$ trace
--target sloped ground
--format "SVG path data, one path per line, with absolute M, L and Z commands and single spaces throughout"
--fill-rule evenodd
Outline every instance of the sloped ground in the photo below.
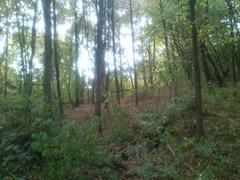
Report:
M 83 126 L 86 120 L 92 115 L 93 111 L 93 106 L 90 104 L 84 104 L 79 107 L 74 109 L 67 109 L 66 112 L 67 116 L 68 116 L 76 121 L 76 123 L 79 128 Z
M 106 113 L 107 119 L 104 123 L 104 131 L 102 139 L 103 143 L 102 148 L 115 158 L 114 167 L 118 172 L 120 179 L 240 179 L 240 159 L 239 155 L 240 149 L 240 130 L 240 96 L 233 96 L 233 90 L 230 88 L 222 88 L 212 92 L 204 92 L 204 111 L 207 112 L 204 116 L 205 139 L 198 142 L 194 135 L 195 126 L 190 130 L 183 124 L 193 120 L 189 109 L 183 108 L 184 104 L 179 103 L 176 109 L 182 111 L 176 117 L 176 121 L 174 126 L 164 127 L 164 123 L 167 118 L 165 111 L 169 109 L 168 104 L 169 93 L 166 89 L 159 92 L 153 92 L 142 96 L 138 107 L 135 106 L 134 98 L 127 98 L 122 101 L 121 108 L 112 106 L 108 113 Z M 80 128 L 93 111 L 92 105 L 84 105 L 79 108 L 69 112 L 69 115 L 76 120 Z M 161 111 L 156 111 L 158 106 L 160 106 Z
M 121 100 L 121 108 L 123 108 L 128 115 L 132 117 L 139 115 L 145 112 L 151 108 L 154 110 L 157 107 L 162 103 L 168 101 L 169 97 L 169 93 L 168 89 L 164 89 L 157 91 L 151 90 L 153 91 L 147 94 L 140 95 L 139 100 L 139 104 L 137 107 L 135 104 L 134 98 L 132 97 L 128 97 L 124 99 Z M 74 109 L 67 109 L 66 112 L 67 116 L 68 116 L 73 119 L 76 120 L 78 126 L 81 128 L 87 118 L 88 118 L 93 114 L 94 108 L 92 104 L 83 104 L 79 107 Z M 107 113 L 107 109 L 103 109 L 103 110 L 109 117 L 109 119 L 112 119 L 112 107 L 109 107 L 109 111 Z

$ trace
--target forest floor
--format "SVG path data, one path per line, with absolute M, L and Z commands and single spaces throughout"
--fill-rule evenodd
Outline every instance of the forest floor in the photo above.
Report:
M 134 127 L 136 124 L 135 119 L 140 116 L 144 114 L 151 109 L 154 111 L 163 103 L 167 104 L 169 100 L 169 90 L 166 88 L 159 90 L 152 90 L 149 94 L 144 93 L 139 96 L 139 105 L 137 106 L 135 105 L 135 101 L 134 97 L 130 96 L 125 98 L 121 100 L 121 104 L 120 106 L 123 111 L 123 116 L 127 117 L 127 121 L 124 122 L 124 130 L 131 132 L 132 139 L 129 143 L 137 143 L 134 141 L 141 139 L 137 132 L 133 132 Z M 67 109 L 66 114 L 75 121 L 78 128 L 84 128 L 84 126 L 93 114 L 94 112 L 94 106 L 91 104 L 83 104 L 79 107 L 74 109 Z M 105 123 L 103 123 L 103 139 L 108 139 L 111 134 L 118 125 L 119 127 L 118 116 L 114 115 L 114 111 L 113 106 L 109 106 L 108 109 L 104 108 L 104 103 L 103 106 L 103 112 L 107 117 Z M 139 163 L 135 162 L 131 160 L 124 163 L 124 166 L 120 165 L 119 167 L 119 173 L 122 179 L 129 179 L 135 178 L 139 179 L 140 177 L 134 173 L 129 175 L 128 171 L 134 168 L 138 168 Z M 112 149 L 111 144 L 110 146 L 106 144 L 102 145 L 107 149 L 110 148 L 113 153 L 117 154 L 121 153 L 121 156 L 124 156 L 126 151 L 128 150 L 129 142 L 126 144 L 122 144 Z M 169 108 L 166 105 L 165 108 Z
M 206 139 L 201 142 L 196 141 L 195 135 L 196 127 L 185 127 L 187 121 L 191 121 L 192 115 L 192 111 L 184 106 L 189 97 L 187 95 L 178 105 L 177 111 L 182 111 L 177 118 L 175 125 L 171 127 L 164 127 L 165 120 L 169 118 L 168 114 L 169 110 L 169 90 L 166 88 L 159 90 L 154 90 L 146 94 L 142 93 L 139 98 L 139 105 L 135 106 L 134 97 L 128 97 L 122 100 L 120 108 L 115 108 L 118 106 L 111 105 L 107 111 L 103 109 L 106 119 L 103 124 L 103 142 L 102 147 L 108 152 L 121 159 L 114 163 L 121 179 L 159 179 L 174 179 L 177 177 L 186 177 L 186 179 L 198 179 L 202 176 L 212 180 L 216 177 L 232 177 L 229 179 L 238 179 L 240 176 L 238 158 L 238 154 L 240 150 L 239 132 L 240 126 L 240 97 L 234 97 L 232 88 L 219 89 L 213 92 L 203 94 L 204 98 L 203 102 L 204 108 L 204 124 Z M 93 106 L 89 104 L 83 104 L 78 108 L 67 111 L 67 115 L 75 120 L 79 128 L 83 128 L 92 115 L 94 110 Z
M 63 127 L 50 120 L 36 119 L 30 129 L 26 119 L 29 115 L 19 117 L 26 112 L 25 100 L 19 99 L 4 104 L 5 109 L 0 112 L 5 116 L 2 120 L 8 119 L 5 130 L 0 133 L 5 140 L 0 145 L 0 157 L 6 162 L 14 169 L 16 165 L 24 167 L 18 174 L 28 172 L 30 168 L 34 167 L 26 177 L 45 176 L 50 174 L 41 174 L 46 172 L 50 173 L 54 172 L 51 179 L 63 179 L 54 176 L 64 177 L 71 173 L 75 177 L 83 175 L 92 179 L 128 179 L 132 180 L 153 179 L 231 179 L 236 180 L 240 179 L 240 106 L 240 84 L 235 87 L 206 87 L 202 90 L 203 104 L 203 120 L 205 136 L 200 139 L 196 136 L 197 127 L 194 116 L 193 97 L 188 86 L 179 87 L 174 99 L 169 98 L 170 94 L 168 88 L 142 90 L 139 94 L 139 105 L 135 106 L 134 97 L 130 95 L 123 99 L 120 106 L 116 105 L 113 97 L 109 98 L 108 107 L 104 103 L 102 117 L 93 116 L 94 108 L 91 104 L 84 104 L 74 110 L 66 108 L 66 117 Z M 1 171 L 4 167 L 4 173 L 9 177 L 9 167 L 3 164 L 0 170 L 0 180 L 1 178 Z M 22 158 L 26 158 L 27 168 L 21 164 Z M 36 118 L 34 112 L 30 117 Z M 23 149 L 29 146 L 30 143 L 32 148 Z M 28 178 L 32 179 L 42 179 L 40 178 Z M 67 173 L 62 176 L 62 172 Z
M 120 105 L 130 117 L 134 117 L 142 114 L 149 110 L 151 108 L 155 108 L 159 106 L 162 102 L 167 102 L 169 98 L 169 89 L 165 88 L 158 91 L 152 91 L 151 93 L 147 93 L 151 95 L 148 95 L 144 94 L 138 98 L 140 101 L 138 106 L 135 105 L 135 102 L 133 97 L 128 97 L 121 100 L 121 105 Z M 75 120 L 78 127 L 83 127 L 88 118 L 92 115 L 93 115 L 94 110 L 94 106 L 92 104 L 86 103 L 85 103 L 76 108 L 72 109 L 68 108 L 66 111 L 67 116 L 68 116 L 74 120 Z M 108 116 L 111 120 L 113 118 L 112 115 L 112 109 L 110 106 L 108 110 L 104 109 L 103 110 Z

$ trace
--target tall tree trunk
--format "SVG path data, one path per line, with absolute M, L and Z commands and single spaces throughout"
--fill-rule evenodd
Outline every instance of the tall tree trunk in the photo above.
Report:
M 91 88 L 92 92 L 92 96 L 91 94 L 92 99 L 91 100 L 93 106 L 95 103 L 95 83 L 96 85 L 95 79 L 93 79 L 92 84 L 92 90 Z
M 153 64 L 153 81 L 155 79 L 154 74 L 155 76 L 156 64 L 156 39 L 154 36 L 153 41 L 153 49 L 152 58 L 153 62 L 152 60 Z
M 132 68 L 127 60 L 127 63 L 129 71 L 129 75 L 132 88 L 132 89 L 136 89 L 134 87 L 134 81 L 132 75 Z
M 27 69 L 25 48 L 26 44 L 25 31 L 24 32 L 25 27 L 24 22 L 25 24 L 25 16 L 23 13 L 22 18 L 22 22 L 20 22 L 20 16 L 21 16 L 19 12 L 20 10 L 19 5 L 20 4 L 16 3 L 16 7 L 17 11 L 16 16 L 17 21 L 18 37 L 18 41 L 20 48 L 21 65 L 20 72 L 20 93 L 22 93 L 22 88 L 23 90 L 23 95 L 27 96 L 26 91 L 27 93 L 26 82 L 26 75 Z
M 37 13 L 37 2 L 34 2 L 34 15 L 32 25 L 32 29 L 31 46 L 31 56 L 29 60 L 29 68 L 28 79 L 27 77 L 28 81 L 28 95 L 30 96 L 32 95 L 33 81 L 32 83 L 33 75 L 32 73 L 33 69 L 33 59 L 35 54 L 36 44 L 36 29 Z
M 122 50 L 121 43 L 120 43 L 119 44 L 119 50 L 120 64 L 120 84 L 121 94 L 121 98 L 124 98 L 124 92 L 123 77 L 123 70 L 122 55 Z M 120 38 L 120 35 L 119 36 Z M 120 39 L 119 41 L 120 42 Z
M 68 81 L 64 81 L 65 83 L 66 88 L 67 90 L 68 102 L 71 103 L 72 109 L 76 108 L 75 107 L 75 104 L 73 99 L 71 95 L 71 89 L 70 91 L 71 87 L 71 81 L 72 75 L 71 68 L 69 68 L 70 72 L 69 70 L 69 74 L 67 80 Z
M 230 36 L 231 40 L 234 41 L 235 37 L 234 30 L 234 14 L 235 14 L 234 12 L 233 5 L 231 0 L 226 0 L 227 6 L 228 6 L 228 10 L 230 25 Z M 232 75 L 234 84 L 236 84 L 237 80 L 236 69 L 236 57 L 237 57 L 235 53 L 235 47 L 234 43 L 232 42 L 231 43 L 231 59 L 232 71 Z
M 200 50 L 200 55 L 202 62 L 203 67 L 205 76 L 206 78 L 207 83 L 212 81 L 212 79 L 208 64 L 206 54 L 204 49 L 205 47 L 204 41 L 201 41 L 199 46 Z M 208 15 L 207 17 L 209 7 L 209 3 L 208 0 L 206 0 L 205 3 L 205 11 L 206 15 L 205 18 L 204 25 L 207 25 L 208 19 Z
M 211 82 L 212 80 L 209 68 L 207 61 L 207 60 L 204 48 L 204 44 L 202 42 L 200 45 L 200 50 L 201 58 L 202 62 L 205 75 L 206 79 L 207 82 Z
M 169 103 L 172 104 L 170 108 L 170 123 L 174 122 L 175 121 L 174 110 L 173 108 L 175 104 L 175 98 L 174 98 L 177 91 L 177 84 L 174 71 L 178 69 L 176 67 L 173 63 L 173 65 L 168 65 L 168 68 L 171 78 L 169 89 L 170 94 L 169 95 Z M 162 13 L 162 12 L 161 13 L 161 23 L 163 28 L 164 44 L 166 51 L 166 59 L 171 62 L 174 63 L 173 61 L 175 53 L 174 44 L 177 44 L 177 41 L 174 35 L 173 36 L 172 49 L 172 53 L 170 53 L 170 47 L 168 31 L 166 21 Z M 161 0 L 159 2 L 160 12 L 163 11 L 163 5 Z M 155 55 L 155 51 L 154 49 L 154 53 Z
M 195 10 L 196 0 L 189 0 L 189 4 L 190 18 L 191 25 L 192 43 L 192 55 L 194 67 L 194 76 L 195 84 L 194 82 L 195 98 L 196 113 L 197 127 L 197 133 L 199 138 L 203 136 L 204 134 L 203 124 L 202 115 L 202 105 L 201 86 L 201 82 L 200 65 L 199 61 L 198 42 L 197 29 L 195 15 Z
M 105 94 L 104 108 L 109 114 L 109 101 L 107 100 L 109 96 L 109 90 L 110 76 L 110 71 L 109 66 L 108 66 L 106 74 L 106 79 Z
M 2 55 L 2 57 L 0 59 L 0 95 L 4 95 L 1 93 L 4 93 L 4 89 L 3 91 L 4 88 L 3 84 L 3 80 L 2 76 L 3 78 L 2 70 L 2 66 L 4 58 L 4 55 Z
M 61 86 L 60 81 L 60 68 L 59 70 L 60 62 L 58 48 L 58 38 L 57 27 L 57 23 L 56 6 L 56 0 L 53 0 L 53 23 L 54 39 L 53 45 L 54 47 L 54 56 L 56 79 L 57 87 L 58 103 L 59 111 L 61 116 L 63 116 L 64 112 L 62 102 Z
M 101 111 L 102 93 L 103 90 L 101 85 L 105 83 L 101 80 L 103 80 L 103 76 L 105 76 L 104 66 L 104 50 L 103 32 L 104 24 L 104 1 L 102 0 L 98 0 L 95 5 L 96 6 L 97 18 L 97 37 L 95 57 L 95 76 L 96 80 L 95 95 L 95 115 L 100 116 L 101 116 Z M 102 129 L 100 124 L 99 130 L 101 133 Z
M 149 42 L 147 50 L 148 52 L 148 56 L 149 70 L 149 82 L 151 88 L 153 85 L 153 65 L 151 51 L 151 47 L 150 42 Z
M 48 112 L 47 116 L 51 116 L 52 115 L 51 104 L 52 103 L 51 96 L 51 91 L 52 65 L 52 42 L 51 17 L 51 0 L 42 0 L 42 2 L 44 17 L 45 30 L 44 35 L 44 64 L 43 83 L 43 94 L 45 103 L 46 103 L 49 107 L 46 108 Z
M 6 39 L 5 50 L 4 54 L 5 64 L 5 73 L 4 88 L 4 96 L 6 99 L 7 95 L 7 88 L 8 82 L 7 84 L 8 78 L 8 52 L 9 36 L 9 30 L 7 26 Z
M 141 31 L 141 49 L 142 63 L 142 71 L 143 75 L 144 87 L 147 88 L 148 87 L 146 75 L 145 59 L 144 54 L 144 41 L 142 37 L 143 36 L 142 33 L 142 29 Z
M 164 43 L 166 50 L 166 57 L 168 61 L 170 57 L 169 46 L 169 42 L 168 38 L 167 29 L 166 22 L 162 14 L 161 15 L 161 23 L 163 27 L 164 35 Z M 161 9 L 163 12 L 163 7 L 162 2 L 161 0 L 159 2 L 160 11 Z
M 78 20 L 77 13 L 77 9 L 75 9 L 74 16 L 75 19 L 74 20 L 75 39 L 75 50 L 74 48 L 75 52 L 74 60 L 75 66 L 75 107 L 79 107 L 80 103 L 80 77 L 78 65 L 79 53 L 79 39 L 80 29 L 79 25 L 80 25 Z M 76 4 L 75 6 L 77 6 Z
M 214 62 L 214 60 L 208 50 L 206 46 L 203 44 L 202 48 L 205 50 L 206 57 L 207 57 L 212 66 L 213 67 L 216 78 L 219 83 L 219 86 L 225 86 L 225 84 L 219 68 L 220 67 L 218 67 L 216 62 Z
M 120 93 L 119 84 L 118 75 L 116 55 L 116 51 L 115 34 L 115 16 L 114 18 L 115 14 L 115 4 L 114 0 L 112 0 L 111 9 L 111 14 L 112 30 L 112 48 L 113 48 L 112 50 L 114 62 L 114 72 L 115 82 L 117 97 L 117 102 L 120 106 Z
M 135 39 L 134 35 L 133 20 L 132 2 L 132 0 L 129 0 L 130 6 L 130 12 L 131 28 L 132 44 L 132 55 L 134 66 L 134 88 L 135 92 L 134 90 L 135 98 L 135 104 L 137 107 L 138 103 L 138 84 L 137 80 L 138 82 L 137 73 L 136 65 L 135 54 Z

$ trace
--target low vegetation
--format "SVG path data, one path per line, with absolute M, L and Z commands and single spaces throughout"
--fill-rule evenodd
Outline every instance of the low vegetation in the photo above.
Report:
M 86 120 L 84 127 L 80 129 L 76 128 L 75 121 L 65 118 L 60 125 L 54 120 L 41 118 L 43 113 L 38 110 L 34 111 L 36 105 L 29 101 L 27 102 L 21 98 L 9 100 L 1 103 L 1 107 L 12 107 L 1 110 L 1 128 L 0 133 L 1 137 L 0 146 L 1 153 L 0 158 L 1 160 L 0 169 L 1 178 L 6 179 L 22 178 L 25 179 L 79 179 L 90 178 L 117 179 L 121 178 L 150 179 L 182 179 L 186 178 L 193 179 L 237 179 L 240 175 L 239 157 L 238 154 L 240 150 L 239 132 L 240 126 L 240 113 L 238 110 L 240 106 L 240 95 L 235 93 L 238 87 L 234 88 L 214 88 L 214 92 L 208 88 L 204 89 L 204 103 L 206 108 L 204 115 L 204 126 L 206 131 L 205 138 L 200 140 L 192 136 L 195 126 L 186 126 L 186 121 L 193 121 L 185 116 L 188 112 L 187 105 L 189 101 L 178 99 L 173 111 L 176 111 L 174 119 L 174 124 L 166 125 L 169 114 L 163 111 L 155 111 L 150 107 L 148 111 L 136 115 L 127 113 L 125 109 L 118 107 L 114 107 L 113 112 L 113 118 L 109 120 L 106 115 L 99 119 L 93 117 Z M 100 122 L 107 124 L 111 123 L 112 127 L 105 128 L 102 137 L 98 133 L 98 127 Z M 222 100 L 220 106 L 218 102 L 220 99 Z M 28 112 L 30 105 L 32 111 Z M 163 109 L 166 107 L 159 107 Z

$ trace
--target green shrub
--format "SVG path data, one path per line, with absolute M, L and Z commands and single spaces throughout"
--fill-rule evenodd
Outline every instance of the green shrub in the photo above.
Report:
M 25 171 L 30 168 L 30 167 L 33 162 L 33 154 L 30 147 L 31 138 L 31 134 L 25 131 L 19 132 L 19 130 L 17 129 L 8 129 L 10 130 L 1 133 L 0 144 L 0 174 L 4 175 L 8 175 L 12 173 L 19 173 Z
M 145 162 L 143 166 L 138 170 L 139 174 L 145 179 L 179 179 L 179 175 L 177 170 L 175 166 L 171 164 L 170 164 L 166 166 L 160 166 L 156 165 L 151 162 Z
M 0 136 L 0 172 L 3 176 L 7 176 L 15 174 L 22 174 L 30 169 L 35 168 L 36 165 L 35 160 L 36 154 L 31 148 L 32 136 L 32 132 L 38 130 L 34 126 L 34 118 L 38 115 L 37 111 L 33 112 L 33 104 L 31 100 L 16 96 L 18 97 L 8 98 L 1 101 L 0 106 L 1 121 Z
M 137 119 L 138 123 L 140 123 L 142 128 L 137 127 L 139 128 L 135 129 L 145 137 L 151 137 L 161 135 L 163 131 L 165 122 L 166 122 L 167 118 L 168 117 L 164 114 L 159 112 L 149 112 L 138 116 Z
M 100 123 L 96 119 L 92 118 L 84 129 L 78 130 L 72 120 L 69 119 L 61 120 L 61 126 L 58 120 L 49 120 L 38 117 L 44 117 L 44 113 L 35 106 L 36 102 L 31 102 L 31 100 L 26 100 L 16 97 L 16 99 L 12 98 L 0 103 L 1 109 L 1 118 L 2 124 L 0 130 L 0 179 L 7 178 L 41 179 L 68 179 L 99 178 L 107 178 L 115 175 L 111 167 L 111 157 L 106 153 L 100 149 L 99 141 L 96 129 Z
M 217 146 L 213 141 L 207 140 L 206 140 L 196 143 L 195 144 L 194 148 L 193 148 L 196 153 L 196 155 L 200 157 L 201 158 L 210 158 L 214 157 L 214 156 L 216 153 L 218 149 L 217 150 Z
M 125 125 L 128 121 L 128 117 L 126 113 L 123 108 L 122 108 L 118 106 L 114 106 L 113 109 L 113 114 L 114 116 L 117 120 L 119 125 Z
M 47 123 L 47 127 L 50 128 L 50 132 L 41 132 L 33 134 L 33 139 L 32 148 L 41 154 L 43 158 L 43 173 L 45 178 L 50 179 L 64 179 L 68 178 L 73 179 L 87 177 L 89 178 L 96 174 L 95 172 L 103 168 L 107 165 L 107 158 L 100 149 L 97 140 L 89 137 L 83 132 L 78 132 L 74 123 L 67 123 L 62 127 L 58 127 L 54 122 L 49 120 Z
M 114 128 L 109 136 L 106 141 L 109 143 L 122 144 L 131 140 L 131 136 L 128 130 L 129 129 L 125 129 L 118 127 L 120 128 Z

